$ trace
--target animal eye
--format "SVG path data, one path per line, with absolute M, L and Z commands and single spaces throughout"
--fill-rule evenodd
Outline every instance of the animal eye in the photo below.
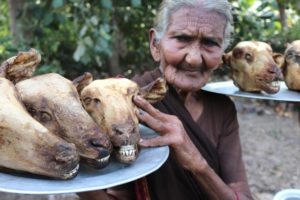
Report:
M 29 107 L 27 108 L 28 112 L 32 115 L 35 115 L 36 111 L 33 107 Z M 25 104 L 25 106 L 26 106 L 26 105 Z
M 289 51 L 290 52 L 287 52 L 286 58 L 288 59 L 292 59 L 293 55 L 294 56 L 293 52 Z
M 52 118 L 50 114 L 44 111 L 41 111 L 40 114 L 40 118 L 41 122 L 46 122 L 51 121 Z
M 251 54 L 247 53 L 245 55 L 245 59 L 248 61 L 252 61 L 252 57 Z
M 92 98 L 88 97 L 86 97 L 86 99 L 85 97 L 83 101 L 85 105 L 89 105 L 92 101 Z
M 94 98 L 94 101 L 97 106 L 101 104 L 101 102 L 98 98 Z

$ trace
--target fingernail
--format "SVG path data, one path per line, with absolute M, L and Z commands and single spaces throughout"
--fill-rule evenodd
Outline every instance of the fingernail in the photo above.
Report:
M 142 115 L 146 112 L 141 109 L 138 109 L 138 114 L 140 115 Z
M 134 100 L 138 101 L 142 101 L 142 98 L 138 95 L 136 96 L 135 96 Z

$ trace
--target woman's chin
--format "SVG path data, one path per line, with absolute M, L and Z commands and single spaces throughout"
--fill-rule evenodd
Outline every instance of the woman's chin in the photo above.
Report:
M 165 76 L 166 79 L 168 83 L 179 89 L 183 91 L 195 91 L 199 90 L 207 83 L 208 79 L 209 76 L 203 76 L 203 74 L 199 73 L 191 73 L 193 74 L 187 73 L 177 73 L 176 75 L 172 74 L 172 76 L 166 73 Z
M 174 82 L 172 85 L 178 89 L 182 90 L 183 91 L 189 92 L 196 91 L 200 90 L 204 85 L 205 83 L 203 84 L 199 82 L 193 81 L 187 81 L 183 82 Z

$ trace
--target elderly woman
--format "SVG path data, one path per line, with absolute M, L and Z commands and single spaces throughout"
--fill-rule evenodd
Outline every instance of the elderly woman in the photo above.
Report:
M 229 42 L 232 25 L 231 7 L 227 0 L 163 0 L 157 16 L 155 26 L 150 31 L 150 49 L 154 60 L 159 64 L 158 68 L 132 79 L 142 86 L 161 76 L 165 77 L 169 86 L 169 91 L 163 100 L 153 106 L 138 96 L 133 100 L 140 110 L 137 114 L 140 120 L 160 134 L 158 137 L 140 141 L 140 146 L 147 147 L 169 145 L 171 153 L 165 164 L 159 169 L 141 180 L 117 188 L 80 194 L 81 198 L 92 199 L 135 199 L 129 194 L 135 194 L 140 199 L 167 200 L 196 200 L 205 199 L 236 200 L 252 199 L 248 185 L 242 157 L 237 118 L 234 105 L 228 97 L 200 90 L 208 81 L 212 73 L 220 64 L 223 52 Z

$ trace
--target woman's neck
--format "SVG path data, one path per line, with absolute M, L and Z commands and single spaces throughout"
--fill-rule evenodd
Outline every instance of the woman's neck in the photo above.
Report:
M 191 115 L 195 122 L 196 121 L 197 121 L 201 115 L 203 110 L 203 102 L 201 96 L 201 91 L 195 91 L 189 92 L 176 89 L 180 99 L 181 99 L 185 106 L 188 111 Z

